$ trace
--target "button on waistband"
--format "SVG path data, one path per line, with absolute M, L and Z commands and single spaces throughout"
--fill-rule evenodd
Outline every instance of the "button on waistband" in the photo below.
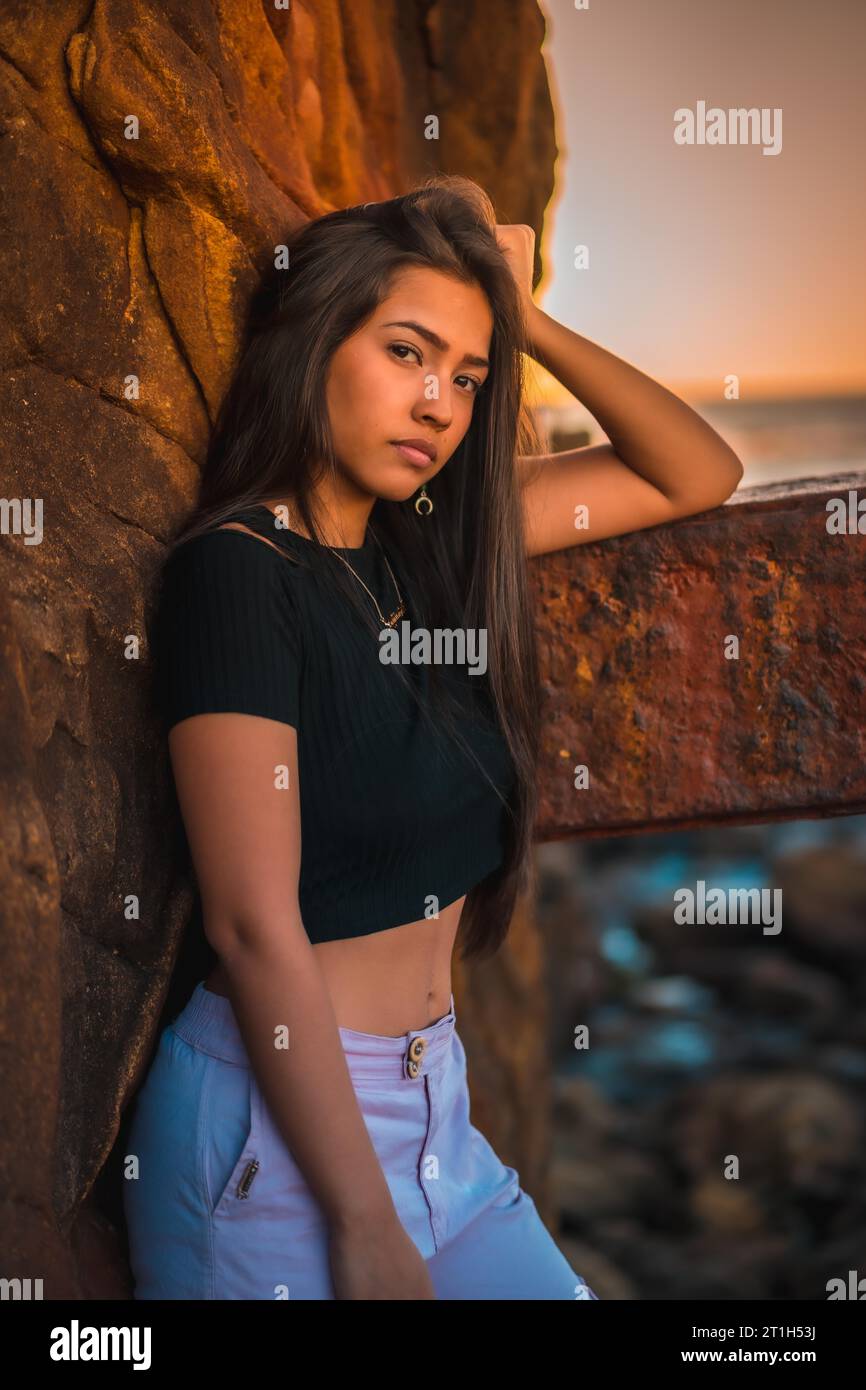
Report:
M 413 1079 L 417 1078 L 421 1072 L 421 1065 L 427 1046 L 427 1041 L 424 1037 L 418 1036 L 412 1039 L 406 1052 L 404 1061 L 406 1074 Z

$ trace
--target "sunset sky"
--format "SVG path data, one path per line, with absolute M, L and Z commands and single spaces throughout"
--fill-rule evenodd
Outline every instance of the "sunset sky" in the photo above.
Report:
M 741 398 L 866 391 L 866 277 L 863 242 L 866 215 L 866 83 L 866 4 L 861 0 L 731 0 L 716 4 L 674 0 L 589 0 L 589 9 L 576 9 L 574 0 L 539 0 L 549 28 L 543 50 L 553 93 L 559 150 L 556 191 L 546 213 L 542 248 L 545 271 L 534 297 L 546 312 L 690 399 L 721 400 L 725 375 L 738 374 Z M 674 111 L 713 107 L 782 109 L 780 154 L 764 155 L 760 144 L 676 144 Z M 572 399 L 545 375 L 544 396 L 567 405 Z M 589 269 L 574 268 L 574 247 L 589 247 Z

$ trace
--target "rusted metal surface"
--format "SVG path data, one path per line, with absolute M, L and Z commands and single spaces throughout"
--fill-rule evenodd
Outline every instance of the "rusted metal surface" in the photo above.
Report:
M 540 657 L 545 698 L 538 839 L 545 840 L 584 835 L 681 828 L 715 822 L 741 823 L 864 812 L 866 799 L 866 471 L 741 490 L 723 506 L 677 522 L 539 557 L 534 561 Z M 856 503 L 863 498 L 862 533 L 830 534 L 828 504 L 848 506 L 850 492 L 856 528 Z M 575 785 L 579 766 L 587 768 L 588 786 Z

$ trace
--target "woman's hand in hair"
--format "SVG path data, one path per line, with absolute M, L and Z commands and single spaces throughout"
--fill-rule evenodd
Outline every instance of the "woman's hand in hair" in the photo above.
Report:
M 525 224 L 496 224 L 495 231 L 497 241 L 505 256 L 516 282 L 523 306 L 528 310 L 533 303 L 532 296 L 534 265 L 535 235 L 533 228 Z

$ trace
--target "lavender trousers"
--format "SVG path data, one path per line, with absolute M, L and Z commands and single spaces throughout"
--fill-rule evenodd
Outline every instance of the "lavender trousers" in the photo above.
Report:
M 250 1065 L 230 1001 L 199 983 L 181 1014 L 163 1032 L 147 1077 L 134 1103 L 128 1153 L 138 1156 L 138 1176 L 124 1179 L 123 1196 L 136 1300 L 283 1299 L 326 1300 L 335 1298 L 328 1264 L 326 1220 L 275 1124 Z M 448 1013 L 431 1025 L 394 1038 L 339 1028 L 355 1093 L 402 1224 L 424 1258 L 438 1299 L 500 1300 L 597 1299 L 597 1295 L 571 1267 L 540 1218 L 532 1198 L 521 1189 L 517 1172 L 501 1162 L 488 1142 L 470 1122 L 465 1053 L 457 1032 L 453 995 Z

